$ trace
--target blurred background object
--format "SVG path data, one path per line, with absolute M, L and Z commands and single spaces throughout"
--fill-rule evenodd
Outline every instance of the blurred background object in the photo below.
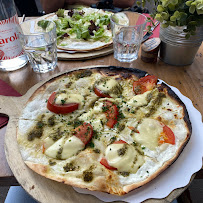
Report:
M 14 0 L 15 3 L 17 8 L 18 14 L 20 16 L 22 16 L 24 13 L 26 17 L 30 16 L 40 16 L 45 14 L 45 12 L 43 12 L 43 9 L 41 5 L 40 0 Z
M 65 8 L 69 5 L 78 4 L 82 5 L 83 4 L 95 8 L 107 10 L 110 10 L 114 12 L 118 12 L 123 11 L 123 10 L 136 12 L 141 13 L 148 13 L 153 10 L 153 6 L 147 3 L 146 4 L 146 8 L 142 8 L 136 5 L 136 1 L 134 0 L 127 0 L 129 1 L 123 0 L 99 0 L 101 1 L 95 0 L 51 0 L 53 1 L 45 0 L 28 0 L 30 1 L 24 0 L 15 0 L 15 3 L 18 11 L 18 15 L 21 16 L 25 13 L 25 16 L 41 16 L 47 13 L 53 12 L 63 7 Z

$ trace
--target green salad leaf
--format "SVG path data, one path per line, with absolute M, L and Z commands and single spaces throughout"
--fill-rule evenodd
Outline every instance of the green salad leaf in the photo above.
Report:
M 77 12 L 73 14 L 72 19 L 75 20 L 79 20 L 83 18 L 83 16 L 82 16 Z
M 45 30 L 49 25 L 50 22 L 46 20 L 42 20 L 38 21 L 37 25 L 43 29 Z
M 80 10 L 79 9 L 75 9 L 71 12 L 73 13 L 70 17 L 70 15 L 65 16 L 64 13 L 64 9 L 59 9 L 57 12 L 58 19 L 54 21 L 56 25 L 57 39 L 61 40 L 65 33 L 71 35 L 75 34 L 77 39 L 82 39 L 86 40 L 91 39 L 96 41 L 101 40 L 107 42 L 110 40 L 110 37 L 105 35 L 105 30 L 104 26 L 105 26 L 109 25 L 110 21 L 110 16 L 101 14 L 102 13 L 93 13 L 87 14 L 84 12 L 80 12 Z M 89 26 L 93 24 L 98 28 L 96 29 L 91 30 L 90 31 Z
M 64 11 L 66 10 L 62 9 L 58 9 L 58 11 L 56 13 L 57 16 L 60 17 L 64 18 Z
M 106 16 L 101 16 L 99 19 L 99 23 L 100 27 L 102 25 L 108 25 L 110 23 L 110 19 L 109 16 L 105 15 Z
M 69 21 L 68 18 L 60 18 L 61 22 L 61 27 L 62 29 L 66 29 L 70 27 L 69 25 Z

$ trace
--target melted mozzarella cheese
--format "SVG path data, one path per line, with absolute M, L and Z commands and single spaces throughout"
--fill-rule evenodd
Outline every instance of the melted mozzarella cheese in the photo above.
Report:
M 129 105 L 135 107 L 137 107 L 142 106 L 147 104 L 147 95 L 152 91 L 148 91 L 142 94 L 137 95 L 135 96 L 127 102 L 128 104 Z
M 101 102 L 97 101 L 97 103 L 96 101 L 93 109 L 95 114 L 96 113 L 102 113 L 103 111 L 102 107 L 103 109 L 103 102 Z
M 64 138 L 62 138 L 60 139 L 52 145 L 47 149 L 45 150 L 45 154 L 50 157 L 52 158 L 56 158 L 60 149 L 62 148 L 64 142 Z
M 80 117 L 77 118 L 80 120 L 85 121 L 89 121 L 91 118 L 92 120 L 92 118 L 94 114 L 94 113 L 93 109 L 90 109 L 87 113 L 83 113 Z
M 84 121 L 89 121 L 93 127 L 93 128 L 95 128 L 93 129 L 98 131 L 103 130 L 103 127 L 102 122 L 105 122 L 106 121 L 106 117 L 104 113 L 103 112 L 102 108 L 103 106 L 103 102 L 96 102 L 97 106 L 96 104 L 93 109 L 91 109 L 86 113 L 82 114 L 78 119 Z
M 46 149 L 50 147 L 50 146 L 54 144 L 54 142 L 52 138 L 48 137 L 44 140 L 44 148 Z
M 98 131 L 102 131 L 103 130 L 103 126 L 100 119 L 96 118 L 98 119 L 96 121 L 95 119 L 91 121 L 91 124 L 94 130 Z
M 152 119 L 144 119 L 142 123 L 139 125 L 137 129 L 138 129 L 139 133 L 135 133 L 134 137 L 135 141 L 139 143 L 152 150 L 156 150 L 155 149 L 158 145 L 158 139 L 160 135 L 160 134 L 163 130 L 163 128 L 160 123 L 159 121 Z
M 144 163 L 144 159 L 143 156 L 139 155 L 138 153 L 133 146 L 125 144 L 112 144 L 108 146 L 105 151 L 105 156 L 107 160 L 109 165 L 114 167 L 117 168 L 118 171 L 125 172 L 136 172 L 140 166 Z M 120 152 L 123 148 L 125 151 L 124 153 L 119 155 L 119 150 Z M 125 148 L 126 146 L 126 150 Z
M 77 103 L 81 104 L 79 106 L 80 109 L 83 105 L 84 97 L 78 94 L 72 94 L 60 93 L 62 94 L 58 94 L 56 97 L 55 103 L 58 104 L 64 104 L 65 101 L 65 104 L 72 103 Z
M 104 92 L 108 92 L 114 87 L 118 85 L 117 81 L 114 79 L 112 78 L 104 82 L 99 83 L 97 86 L 98 89 Z
M 66 159 L 74 155 L 80 150 L 82 150 L 85 146 L 85 145 L 80 139 L 75 136 L 70 137 L 68 140 L 67 139 L 63 147 L 63 150 L 61 156 L 62 159 Z
M 61 150 L 60 157 L 60 159 L 66 159 L 74 155 L 80 150 L 82 150 L 85 146 L 83 142 L 78 138 L 75 136 L 69 137 L 66 141 L 64 137 L 63 137 L 46 149 L 45 152 L 46 155 L 52 158 L 57 158 L 59 154 L 60 149 Z

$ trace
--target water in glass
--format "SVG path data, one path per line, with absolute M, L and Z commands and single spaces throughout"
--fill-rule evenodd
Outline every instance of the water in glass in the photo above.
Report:
M 137 59 L 140 46 L 143 35 L 144 29 L 146 25 L 147 20 L 146 16 L 143 15 L 135 12 L 119 12 L 121 13 L 116 13 L 112 15 L 110 19 L 113 38 L 114 58 L 121 62 L 127 62 L 129 63 Z
M 139 36 L 137 39 L 137 34 L 135 33 L 130 33 L 132 34 L 130 37 L 128 32 L 128 36 L 125 36 L 125 31 L 121 31 L 115 36 L 113 44 L 114 46 L 114 58 L 115 58 L 120 61 L 125 62 L 131 62 L 137 59 L 138 57 L 138 52 L 140 47 L 140 43 Z
M 53 43 L 47 43 L 43 38 L 41 39 L 36 39 L 30 42 L 24 46 L 24 48 L 29 58 L 29 60 L 35 72 L 44 73 L 53 70 L 55 67 L 57 62 L 57 58 L 56 43 L 52 42 Z

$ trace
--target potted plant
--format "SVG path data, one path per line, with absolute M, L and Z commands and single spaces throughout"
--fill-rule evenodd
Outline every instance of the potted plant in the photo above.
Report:
M 156 7 L 150 17 L 157 19 L 161 22 L 160 34 L 160 38 L 162 42 L 160 48 L 160 59 L 169 64 L 174 65 L 188 65 L 192 63 L 196 53 L 203 40 L 203 0 L 153 0 L 153 1 Z M 139 2 L 138 5 L 142 4 L 144 7 L 146 0 L 142 0 L 142 2 Z M 151 2 L 152 0 L 148 0 Z

